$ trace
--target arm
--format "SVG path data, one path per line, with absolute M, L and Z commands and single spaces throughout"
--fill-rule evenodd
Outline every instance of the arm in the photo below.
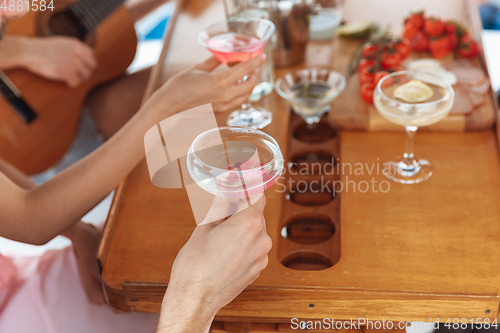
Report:
M 0 69 L 4 70 L 19 67 L 24 68 L 27 66 L 28 60 L 26 59 L 27 53 L 26 37 L 6 36 L 0 40 Z
M 262 196 L 257 203 L 246 209 L 235 214 L 221 224 L 216 222 L 205 224 L 200 224 L 176 257 L 167 290 L 163 301 L 157 333 L 197 333 L 208 332 L 211 323 L 217 312 L 231 301 L 259 276 L 260 272 L 268 265 L 268 254 L 272 246 L 271 238 L 267 235 L 263 213 L 266 198 Z M 229 211 L 230 203 L 225 199 L 218 198 L 211 209 Z M 218 212 L 216 216 L 222 216 Z
M 175 76 L 156 92 L 131 120 L 119 132 L 91 154 L 38 187 L 24 190 L 4 174 L 0 173 L 0 202 L 2 206 L 0 213 L 0 236 L 33 244 L 42 244 L 69 228 L 98 203 L 127 175 L 144 156 L 143 137 L 149 128 L 158 122 L 180 111 L 199 105 L 212 102 L 220 108 L 236 108 L 243 98 L 248 98 L 255 83 L 255 75 L 251 75 L 251 80 L 241 83 L 236 82 L 245 75 L 251 73 L 262 64 L 262 58 L 255 58 L 223 72 L 211 72 L 219 64 L 212 58 L 207 61 Z
M 92 225 L 80 221 L 61 233 L 73 243 L 73 250 L 75 255 L 79 273 L 84 289 L 88 297 L 93 303 L 100 304 L 105 302 L 99 271 L 96 260 L 96 253 L 101 234 L 99 230 Z M 0 160 L 0 172 L 2 172 L 22 189 L 33 189 L 37 186 L 31 179 L 14 167 Z

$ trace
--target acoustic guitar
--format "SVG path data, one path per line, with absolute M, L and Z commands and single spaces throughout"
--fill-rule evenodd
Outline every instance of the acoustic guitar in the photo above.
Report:
M 124 0 L 81 0 L 77 1 L 55 0 L 53 11 L 31 11 L 21 18 L 9 21 L 5 34 L 31 36 L 41 36 L 62 35 L 75 37 L 89 44 L 94 50 L 99 64 L 91 79 L 76 89 L 69 88 L 65 83 L 48 80 L 22 69 L 12 69 L 0 74 L 0 120 L 0 157 L 13 164 L 27 174 L 39 173 L 54 165 L 67 151 L 75 135 L 80 116 L 80 112 L 91 89 L 123 73 L 133 60 L 136 51 L 137 39 L 133 24 L 126 9 L 121 6 Z

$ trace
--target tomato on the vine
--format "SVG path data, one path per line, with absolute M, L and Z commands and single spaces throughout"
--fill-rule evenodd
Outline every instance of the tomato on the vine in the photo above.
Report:
M 409 20 L 418 30 L 422 29 L 422 28 L 424 24 L 424 11 L 418 11 L 420 12 L 411 13 L 409 19 Z
M 376 73 L 374 77 L 374 85 L 376 86 L 382 78 L 389 74 L 389 72 L 387 71 L 380 71 Z M 382 83 L 382 87 L 385 87 L 391 85 L 392 80 L 389 78 Z
M 445 22 L 438 18 L 432 17 L 430 17 L 425 20 L 424 27 L 425 32 L 430 36 L 439 36 L 443 34 L 446 27 L 446 26 Z
M 458 38 L 456 34 L 454 33 L 450 34 L 445 37 L 448 39 L 448 51 L 453 52 L 456 48 L 458 44 Z
M 459 51 L 462 56 L 467 58 L 472 57 L 473 57 L 479 54 L 481 50 L 479 45 L 477 41 L 475 41 L 472 37 L 468 36 L 463 36 L 460 42 Z
M 419 31 L 419 29 L 410 21 L 409 21 L 405 23 L 404 26 L 403 38 L 411 40 Z
M 382 54 L 381 60 L 381 64 L 382 68 L 386 69 L 397 66 L 400 64 L 402 58 L 400 54 L 398 52 L 394 51 L 393 52 L 387 51 Z
M 428 38 L 424 33 L 420 31 L 415 36 L 411 41 L 412 49 L 416 51 L 424 51 L 428 50 L 429 43 L 429 39 Z
M 434 58 L 442 58 L 446 56 L 448 54 L 449 50 L 449 45 L 448 38 L 445 36 L 444 36 L 436 38 L 432 38 L 430 41 L 429 47 L 430 51 Z
M 361 85 L 360 92 L 362 99 L 368 103 L 372 103 L 373 101 L 373 94 L 375 87 L 374 83 L 370 82 L 366 82 Z
M 364 58 L 362 59 L 361 59 L 358 65 L 358 72 L 362 72 L 360 71 L 366 68 L 369 68 L 375 65 L 376 61 L 374 60 L 369 60 Z
M 395 47 L 398 53 L 400 54 L 402 59 L 405 59 L 410 55 L 411 51 L 411 45 L 409 40 L 407 39 L 403 39 L 403 40 L 395 45 Z
M 359 72 L 359 80 L 361 84 L 368 82 L 369 82 L 373 83 L 375 72 L 375 68 L 373 67 L 369 67 L 371 68 L 365 68 Z
M 371 43 L 366 43 L 363 48 L 362 53 L 363 58 L 371 58 L 375 57 L 379 48 L 379 46 Z

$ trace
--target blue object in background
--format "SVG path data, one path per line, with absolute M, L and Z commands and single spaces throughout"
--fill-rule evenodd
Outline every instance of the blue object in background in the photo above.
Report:
M 144 40 L 162 39 L 165 29 L 170 18 L 170 16 L 169 16 L 159 23 L 151 30 L 144 36 Z
M 480 15 L 484 29 L 499 30 L 500 30 L 500 9 L 497 5 L 493 4 L 484 4 L 486 5 L 481 5 L 479 8 Z

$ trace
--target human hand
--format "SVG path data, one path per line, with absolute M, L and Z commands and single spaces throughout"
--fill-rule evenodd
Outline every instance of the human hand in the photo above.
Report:
M 24 57 L 26 61 L 25 67 L 30 71 L 47 79 L 65 82 L 70 88 L 76 88 L 82 84 L 90 78 L 98 63 L 94 56 L 93 51 L 91 47 L 75 38 L 65 37 L 45 37 L 43 38 L 29 38 L 25 39 Z
M 103 304 L 105 299 L 102 287 L 101 280 L 97 263 L 96 256 L 97 249 L 101 238 L 101 233 L 94 225 L 82 222 L 79 222 L 66 232 L 64 235 L 69 238 L 72 242 L 78 270 L 82 285 L 90 301 L 95 304 Z
M 211 103 L 215 113 L 220 113 L 228 111 L 233 111 L 247 101 L 257 81 L 256 69 L 262 65 L 265 60 L 264 55 L 233 66 L 229 69 L 221 71 L 213 71 L 220 65 L 220 61 L 214 57 L 209 58 L 204 62 L 196 65 L 172 77 L 160 88 L 156 91 L 148 102 L 149 105 L 163 105 L 164 98 L 169 98 L 179 111 L 186 110 L 204 104 Z M 247 74 L 248 76 L 247 81 L 241 81 Z
M 196 228 L 188 241 L 180 251 L 175 259 L 167 291 L 164 298 L 158 332 L 180 332 L 184 331 L 197 332 L 207 331 L 212 319 L 218 311 L 232 300 L 257 278 L 268 262 L 268 254 L 272 246 L 271 238 L 267 235 L 263 213 L 266 199 L 263 195 L 255 204 L 235 214 L 223 222 L 203 223 Z M 222 212 L 229 212 L 230 204 L 228 200 L 219 198 L 214 203 L 207 216 L 207 220 L 212 220 L 211 216 L 224 216 Z

